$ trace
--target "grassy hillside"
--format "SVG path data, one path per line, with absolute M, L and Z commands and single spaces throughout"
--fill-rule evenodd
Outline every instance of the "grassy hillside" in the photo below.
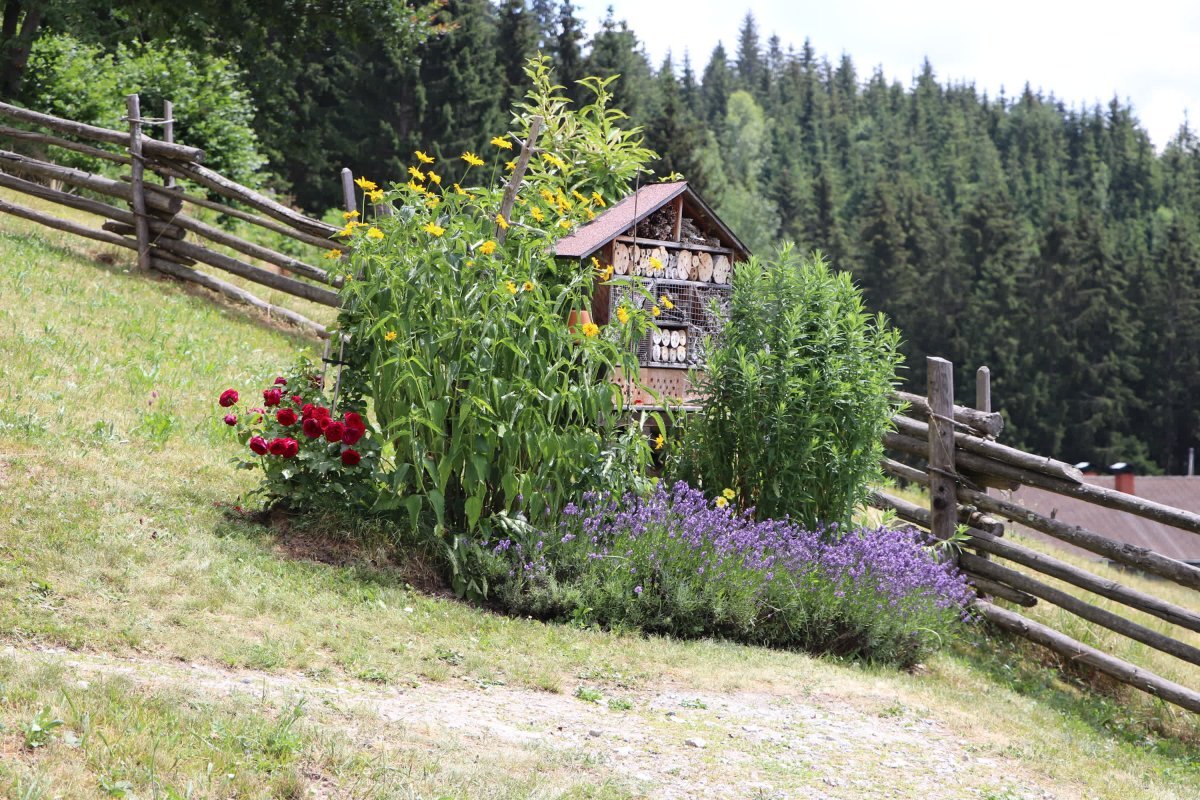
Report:
M 910 674 L 711 641 L 685 642 L 548 625 L 481 612 L 444 596 L 420 560 L 400 558 L 375 530 L 342 520 L 271 530 L 234 508 L 255 479 L 229 466 L 236 449 L 216 415 L 215 397 L 223 387 L 258 385 L 315 342 L 280 331 L 253 315 L 134 271 L 128 257 L 4 217 L 0 228 L 0 792 L 11 797 L 515 797 L 785 796 L 876 797 L 882 785 L 895 797 L 1054 797 L 1189 798 L 1200 778 L 1197 726 L 1191 717 L 1086 698 L 1020 650 L 970 632 L 964 642 Z M 829 735 L 837 753 L 804 764 L 794 744 L 763 740 L 721 707 L 748 699 L 764 727 L 780 709 L 814 708 L 815 719 L 859 720 L 859 735 Z M 537 719 L 514 722 L 495 710 L 493 733 L 436 722 L 439 710 L 535 707 L 539 701 L 577 727 L 578 746 L 558 747 L 516 735 Z M 622 731 L 646 731 L 646 763 L 633 770 L 589 728 L 598 719 Z M 378 708 L 405 700 L 432 703 L 429 724 L 377 716 Z M 904 758 L 871 748 L 875 729 L 896 733 Z M 934 758 L 962 760 L 951 779 L 934 772 Z M 701 732 L 708 747 L 683 746 L 683 733 Z M 902 732 L 932 743 L 927 749 L 903 743 Z

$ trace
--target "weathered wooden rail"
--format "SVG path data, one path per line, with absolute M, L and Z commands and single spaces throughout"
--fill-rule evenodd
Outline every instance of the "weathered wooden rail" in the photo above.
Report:
M 977 386 L 977 409 L 954 405 L 953 366 L 943 359 L 928 359 L 928 396 L 900 395 L 909 407 L 894 418 L 895 431 L 885 436 L 885 447 L 922 467 L 885 457 L 882 465 L 886 475 L 928 489 L 930 498 L 928 509 L 879 490 L 870 497 L 871 504 L 942 539 L 961 534 L 966 536 L 958 564 L 981 595 L 975 607 L 979 615 L 999 628 L 1042 645 L 1063 656 L 1190 711 L 1200 713 L 1200 687 L 1184 687 L 991 602 L 994 597 L 1027 608 L 1044 601 L 1102 627 L 1191 664 L 1200 665 L 1200 649 L 1180 638 L 1149 628 L 1042 580 L 1042 575 L 1150 615 L 1185 630 L 1200 631 L 1200 609 L 1185 608 L 1004 538 L 1004 520 L 1022 525 L 1115 562 L 1200 591 L 1200 569 L 1142 547 L 1127 544 L 990 494 L 988 487 L 1014 489 L 1024 484 L 1164 523 L 1200 536 L 1200 515 L 1086 483 L 1080 471 L 1067 463 L 1008 447 L 995 441 L 1004 426 L 1000 415 L 991 412 L 987 367 L 981 369 Z M 1004 561 L 1025 569 L 1019 570 L 999 562 Z
M 292 296 L 331 307 L 338 307 L 341 278 L 301 257 L 291 256 L 183 213 L 186 205 L 218 212 L 298 242 L 324 257 L 340 247 L 334 238 L 338 228 L 309 217 L 203 166 L 204 151 L 173 142 L 173 107 L 167 102 L 163 119 L 143 118 L 137 94 L 127 97 L 128 131 L 111 130 L 0 103 L 0 118 L 13 124 L 0 126 L 0 141 L 7 140 L 27 152 L 0 149 L 0 187 L 102 218 L 98 229 L 12 202 L 0 202 L 0 211 L 69 233 L 135 251 L 140 269 L 151 270 L 209 288 L 236 302 L 249 305 L 322 337 L 328 337 L 326 327 L 296 311 L 262 299 L 248 290 L 197 268 L 203 265 Z M 119 180 L 62 165 L 30 151 L 31 146 L 52 146 L 127 167 L 129 172 Z M 185 191 L 176 181 L 184 179 L 225 200 L 221 203 Z M 145 134 L 149 126 L 162 126 L 166 140 L 153 139 Z M 116 145 L 122 152 L 106 149 Z

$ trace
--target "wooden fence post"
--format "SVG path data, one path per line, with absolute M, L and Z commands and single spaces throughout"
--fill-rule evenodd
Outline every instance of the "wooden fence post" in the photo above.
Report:
M 169 100 L 164 100 L 164 140 L 169 143 L 174 143 L 174 131 L 173 102 Z M 174 188 L 176 184 L 176 180 L 174 176 L 168 176 L 164 179 L 166 188 Z
M 130 126 L 129 152 L 132 159 L 131 170 L 131 206 L 134 216 L 139 270 L 150 270 L 149 233 L 143 184 L 145 163 L 142 154 L 142 139 L 139 95 L 135 94 L 127 95 L 127 115 Z
M 992 411 L 990 379 L 990 368 L 985 365 L 979 367 L 976 372 L 976 399 L 975 406 L 977 410 L 987 413 Z M 990 554 L 980 551 L 979 556 L 986 560 L 990 560 Z M 986 494 L 990 494 L 989 488 L 985 486 L 981 490 Z
M 343 167 L 340 174 L 345 211 L 351 213 L 357 211 L 355 186 L 354 182 L 353 173 L 350 169 Z
M 927 357 L 928 400 L 930 408 L 929 433 L 929 456 L 931 533 L 939 540 L 945 541 L 953 536 L 957 527 L 957 496 L 955 472 L 954 408 L 953 365 L 945 359 L 934 357 Z

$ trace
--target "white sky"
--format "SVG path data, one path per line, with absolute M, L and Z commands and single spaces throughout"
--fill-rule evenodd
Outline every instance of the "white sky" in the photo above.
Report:
M 680 64 L 686 48 L 698 74 L 719 40 L 734 59 L 739 27 L 747 10 L 754 12 L 763 46 L 773 32 L 798 50 L 807 36 L 817 52 L 834 60 L 848 52 L 863 79 L 881 65 L 886 76 L 907 85 L 927 55 L 940 81 L 968 81 L 995 97 L 1002 86 L 1011 98 L 1028 82 L 1072 106 L 1106 104 L 1114 95 L 1132 104 L 1135 114 L 1160 149 L 1188 115 L 1194 125 L 1200 106 L 1200 1 L 1146 0 L 1137 3 L 1010 0 L 1006 2 L 839 0 L 806 3 L 801 0 L 692 0 L 574 0 L 589 35 L 597 30 L 608 6 L 635 31 L 657 69 L 668 49 Z

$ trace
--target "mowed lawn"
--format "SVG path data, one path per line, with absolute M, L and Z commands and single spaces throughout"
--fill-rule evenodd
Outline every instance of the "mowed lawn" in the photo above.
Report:
M 1145 703 L 1130 709 L 1108 699 L 1090 699 L 1019 649 L 967 630 L 963 641 L 911 674 L 711 641 L 687 642 L 537 623 L 476 609 L 444 596 L 428 563 L 397 553 L 372 525 L 351 520 L 293 521 L 287 530 L 272 530 L 235 509 L 256 478 L 230 465 L 238 450 L 220 419 L 215 399 L 228 386 L 252 395 L 303 351 L 316 355 L 317 343 L 178 285 L 136 273 L 128 255 L 11 219 L 0 218 L 0 726 L 0 792 L 12 797 L 304 797 L 330 780 L 328 797 L 629 797 L 632 791 L 558 755 L 532 761 L 455 763 L 440 746 L 413 746 L 387 757 L 355 749 L 322 725 L 322 714 L 283 700 L 199 702 L 184 686 L 142 686 L 118 679 L 84 680 L 58 663 L 30 655 L 41 647 L 304 676 L 310 680 L 392 687 L 456 681 L 475 686 L 504 685 L 570 696 L 580 684 L 635 690 L 662 685 L 717 691 L 839 694 L 873 714 L 895 707 L 922 708 L 968 740 L 986 725 L 988 745 L 1071 797 L 1186 798 L 1198 796 L 1200 730 L 1194 717 Z

